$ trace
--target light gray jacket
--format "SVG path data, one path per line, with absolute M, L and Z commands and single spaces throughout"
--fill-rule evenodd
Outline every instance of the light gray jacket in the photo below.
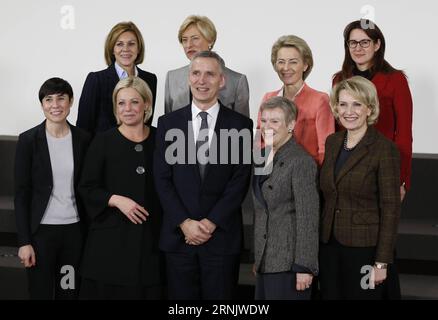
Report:
M 225 77 L 225 86 L 219 91 L 219 100 L 223 105 L 248 117 L 249 117 L 249 88 L 246 76 L 225 67 L 224 73 Z M 166 76 L 165 89 L 165 114 L 187 106 L 190 102 L 189 85 L 188 81 L 189 71 L 189 65 L 188 65 L 181 68 L 169 71 Z
M 314 274 L 318 274 L 318 237 L 319 215 L 319 197 L 317 185 L 317 165 L 311 156 L 292 138 L 278 150 L 274 157 L 272 172 L 264 182 L 261 189 L 257 187 L 261 176 L 254 176 L 253 183 L 253 192 L 255 212 L 254 232 L 255 252 L 255 264 L 257 272 L 266 273 L 272 273 L 289 271 L 304 272 L 303 267 Z

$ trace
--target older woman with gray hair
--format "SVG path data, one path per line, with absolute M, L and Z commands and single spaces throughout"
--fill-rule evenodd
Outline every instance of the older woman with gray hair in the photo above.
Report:
M 265 142 L 264 153 L 267 159 L 264 164 L 264 168 L 254 175 L 253 184 L 253 191 L 255 211 L 255 220 L 254 224 L 255 232 L 255 261 L 253 270 L 257 277 L 255 298 L 260 300 L 283 299 L 292 299 L 303 300 L 310 299 L 311 293 L 310 287 L 314 275 L 318 274 L 318 244 L 319 198 L 317 184 L 317 165 L 310 155 L 295 140 L 293 136 L 293 130 L 296 123 L 297 109 L 293 102 L 283 97 L 274 97 L 264 102 L 260 108 L 261 116 L 261 133 Z

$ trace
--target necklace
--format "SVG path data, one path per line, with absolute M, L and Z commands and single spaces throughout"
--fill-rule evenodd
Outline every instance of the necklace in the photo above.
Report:
M 347 145 L 347 140 L 348 142 L 347 135 L 346 133 L 344 140 L 343 147 L 345 151 L 351 151 L 357 146 L 351 147 L 353 148 L 348 148 Z

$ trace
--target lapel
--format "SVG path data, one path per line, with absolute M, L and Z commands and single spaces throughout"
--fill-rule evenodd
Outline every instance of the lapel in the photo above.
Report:
M 107 68 L 107 70 L 106 75 L 108 80 L 109 86 L 110 88 L 114 88 L 118 82 L 119 80 L 116 69 L 114 63 Z M 112 93 L 111 91 L 111 95 L 112 97 Z
M 201 179 L 196 159 L 196 145 L 194 139 L 194 135 L 192 121 L 192 116 L 191 103 L 185 107 L 184 111 L 182 131 L 184 132 L 184 136 L 187 137 L 186 142 L 185 150 L 187 151 L 185 157 L 186 157 L 185 161 L 191 169 L 192 175 L 199 185 L 201 185 Z
M 38 126 L 37 133 L 37 145 L 40 151 L 39 160 L 40 161 L 45 173 L 49 179 L 50 182 L 53 183 L 52 169 L 50 160 L 50 156 L 48 146 L 45 127 L 46 123 L 46 119 Z
M 295 148 L 296 150 L 296 143 L 293 137 L 282 146 L 280 148 L 276 153 L 273 160 L 273 165 L 271 177 L 271 183 L 275 184 L 277 180 L 281 178 L 283 176 L 282 169 L 278 169 L 284 166 L 285 161 L 286 161 L 290 160 L 291 154 L 296 153 Z
M 344 136 L 346 132 L 345 129 L 334 134 L 333 139 L 330 146 L 327 146 L 327 150 L 334 150 L 331 152 L 326 152 L 325 155 L 324 162 L 326 163 L 328 180 L 329 181 L 332 188 L 335 189 L 335 179 L 334 174 L 336 161 L 341 148 L 343 144 Z
M 367 131 L 362 139 L 358 144 L 343 166 L 340 170 L 335 180 L 335 184 L 338 184 L 341 179 L 361 160 L 369 153 L 369 145 L 375 141 L 376 137 L 376 129 L 372 126 L 367 127 Z M 341 135 L 341 140 L 339 145 L 337 145 L 339 151 L 342 146 L 344 136 Z M 337 157 L 338 152 L 335 156 Z M 336 142 L 339 143 L 339 141 Z
M 78 170 L 80 166 L 79 160 L 82 158 L 81 152 L 82 152 L 81 148 L 80 143 L 81 142 L 75 127 L 73 126 L 67 121 L 68 126 L 69 125 L 72 137 L 73 158 L 74 165 L 73 170 L 74 168 L 74 185 L 77 185 L 79 177 L 78 174 L 79 174 Z
M 296 141 L 292 138 L 284 144 L 276 153 L 273 160 L 272 167 L 272 171 L 268 174 L 264 176 L 260 176 L 254 179 L 254 183 L 259 183 L 261 179 L 264 180 L 265 184 L 268 179 L 270 185 L 281 185 L 281 181 L 277 181 L 284 177 L 284 171 L 285 170 L 281 169 L 284 165 L 286 161 L 290 161 L 291 156 L 296 150 Z M 269 198 L 267 199 L 268 193 L 263 193 L 263 184 L 260 189 L 260 194 L 256 193 L 256 197 L 261 205 L 267 209 L 267 200 L 271 200 Z M 254 185 L 254 188 L 258 188 L 258 186 Z M 263 149 L 265 153 L 268 150 Z

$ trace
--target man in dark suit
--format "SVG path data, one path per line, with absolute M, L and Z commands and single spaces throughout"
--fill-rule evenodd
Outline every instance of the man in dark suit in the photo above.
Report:
M 160 248 L 166 253 L 169 299 L 230 299 L 234 290 L 242 236 L 241 204 L 248 190 L 251 166 L 252 120 L 221 105 L 218 99 L 219 90 L 225 85 L 223 60 L 214 52 L 204 51 L 195 55 L 190 63 L 189 81 L 193 99 L 190 105 L 160 117 L 158 121 L 157 140 L 154 164 L 154 176 L 157 189 L 164 211 Z M 169 141 L 168 137 L 172 135 L 178 139 Z M 183 149 L 174 149 L 175 145 L 183 146 Z

